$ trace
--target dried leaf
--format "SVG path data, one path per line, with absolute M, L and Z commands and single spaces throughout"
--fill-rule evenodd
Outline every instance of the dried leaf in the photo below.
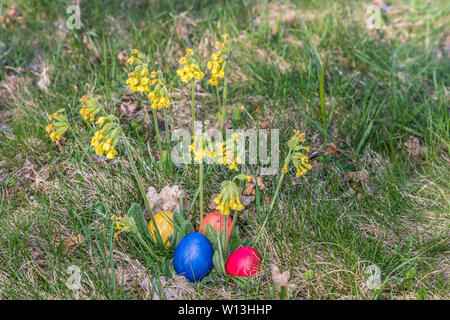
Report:
M 64 239 L 56 238 L 55 240 L 55 244 L 58 248 L 61 244 L 64 244 L 65 247 L 68 247 L 72 249 L 76 247 L 83 242 L 83 238 L 81 234 L 79 234 L 75 236 L 68 237 L 62 238 Z
M 90 38 L 85 34 L 83 34 L 83 38 L 82 40 L 83 44 L 85 44 L 88 50 L 93 52 L 95 57 L 98 58 L 102 57 L 101 56 L 99 51 Z
M 251 196 L 241 195 L 240 197 L 241 203 L 245 206 L 247 206 L 254 201 L 256 197 L 255 196 Z
M 279 269 L 275 264 L 271 264 L 272 279 L 279 290 L 281 286 L 287 287 L 288 285 L 288 283 L 290 278 L 290 274 L 289 270 L 285 271 L 286 272 L 281 273 Z
M 252 174 L 251 176 L 251 181 L 249 182 L 247 182 L 246 186 L 243 192 L 243 195 L 255 195 L 256 193 L 255 187 L 256 185 L 257 184 L 260 190 L 264 190 L 265 188 L 265 186 L 260 177 L 256 177 L 256 181 L 255 178 Z
M 324 155 L 331 155 L 339 158 L 341 153 L 333 143 L 328 143 L 327 146 L 326 151 L 325 149 Z
M 261 122 L 260 125 L 261 129 L 265 129 L 269 128 L 270 124 L 270 120 L 271 119 L 267 118 Z
M 123 50 L 119 52 L 117 59 L 119 63 L 123 65 L 124 64 L 125 64 L 128 58 L 126 50 Z
M 243 191 L 243 195 L 252 195 L 256 194 L 255 188 L 255 184 L 250 182 L 249 181 L 246 185 L 245 189 Z
M 132 291 L 135 286 L 136 286 L 135 279 L 128 268 L 124 268 L 120 265 L 116 265 L 118 266 L 115 266 L 115 275 L 117 283 L 119 286 L 123 287 L 124 291 L 124 292 L 128 292 Z
M 47 66 L 43 66 L 41 73 L 38 76 L 38 81 L 37 83 L 38 87 L 46 92 L 48 92 L 48 87 L 50 83 L 50 81 L 48 75 L 48 68 Z
M 166 185 L 159 194 L 154 187 L 150 187 L 146 195 L 153 213 L 156 213 L 162 210 L 168 211 L 172 211 L 172 212 L 180 210 L 179 199 L 180 197 L 184 197 L 184 192 L 179 185 L 170 186 Z
M 344 173 L 347 178 L 354 181 L 355 183 L 367 185 L 368 181 L 369 174 L 367 170 L 365 169 L 361 169 L 363 170 Z
M 261 110 L 261 107 L 258 102 L 255 102 L 255 111 L 254 109 L 255 114 L 259 114 Z
M 119 109 L 121 113 L 121 117 L 130 121 L 135 120 L 139 117 L 139 113 L 138 106 L 136 103 L 128 102 L 129 101 L 125 101 L 121 103 Z
M 426 153 L 426 149 L 421 143 L 419 139 L 415 136 L 410 136 L 406 142 L 405 141 L 404 146 L 409 154 L 415 157 L 417 157 L 424 158 Z

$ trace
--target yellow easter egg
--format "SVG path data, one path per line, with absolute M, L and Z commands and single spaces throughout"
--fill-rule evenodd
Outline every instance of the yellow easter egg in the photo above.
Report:
M 170 246 L 170 241 L 168 241 L 169 237 L 173 234 L 174 229 L 173 224 L 173 219 L 174 213 L 170 211 L 160 211 L 154 215 L 154 219 L 156 223 L 161 236 L 163 242 L 164 242 L 166 247 Z M 148 224 L 148 229 L 151 236 L 154 241 L 157 241 L 154 233 L 155 229 L 152 219 Z

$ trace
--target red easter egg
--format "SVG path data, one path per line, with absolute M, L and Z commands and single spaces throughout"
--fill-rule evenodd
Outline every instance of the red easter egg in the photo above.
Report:
M 232 226 L 232 220 L 230 216 L 228 215 L 221 215 L 219 211 L 213 211 L 203 218 L 203 222 L 202 223 L 203 227 L 203 231 L 200 231 L 200 225 L 198 231 L 204 234 L 205 234 L 205 232 L 207 224 L 210 224 L 213 229 L 218 233 L 225 230 L 225 219 L 227 222 L 227 236 L 228 240 L 230 237 Z M 221 221 L 222 223 L 219 222 Z
M 251 277 L 257 275 L 260 270 L 261 256 L 255 248 L 249 247 L 241 247 L 233 252 L 229 257 L 225 265 L 226 273 L 231 276 L 238 276 Z

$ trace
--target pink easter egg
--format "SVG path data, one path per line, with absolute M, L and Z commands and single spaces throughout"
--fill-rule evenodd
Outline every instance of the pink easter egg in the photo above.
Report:
M 257 275 L 260 270 L 260 266 L 262 258 L 261 257 L 257 250 L 251 247 L 241 247 L 233 252 L 229 257 L 225 265 L 226 273 L 231 276 L 235 276 L 252 277 Z

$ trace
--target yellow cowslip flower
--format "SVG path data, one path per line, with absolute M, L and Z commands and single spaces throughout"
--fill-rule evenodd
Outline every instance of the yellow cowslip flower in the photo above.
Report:
M 180 58 L 179 63 L 184 66 L 183 67 L 177 70 L 177 74 L 184 83 L 186 83 L 192 80 L 193 79 L 201 79 L 204 77 L 204 73 L 201 70 L 198 64 L 194 58 L 193 56 L 194 52 L 192 49 L 188 48 L 186 50 L 186 55 Z
M 208 83 L 217 87 L 219 78 L 224 78 L 225 72 L 225 66 L 228 58 L 229 50 L 229 45 L 228 36 L 229 35 L 225 34 L 221 37 L 226 41 L 222 42 L 216 41 L 216 46 L 220 48 L 218 51 L 214 52 L 211 56 L 211 60 L 207 62 L 207 67 L 211 72 L 211 77 Z
M 239 137 L 236 133 L 231 135 L 231 138 L 229 138 L 224 142 L 216 142 L 215 147 L 216 161 L 220 164 L 228 167 L 229 170 L 233 170 L 238 171 L 237 165 L 242 163 L 242 157 L 241 150 L 238 149 L 238 143 Z
M 309 159 L 307 155 L 304 154 L 304 152 L 309 152 L 309 147 L 302 144 L 305 142 L 305 134 L 300 132 L 299 130 L 294 130 L 294 134 L 288 143 L 290 154 L 285 160 L 285 164 L 283 167 L 282 172 L 285 173 L 288 171 L 288 166 L 291 160 L 296 170 L 296 177 L 299 178 L 307 173 L 307 171 L 312 169 L 312 166 L 308 163 Z
M 188 151 L 192 153 L 194 156 L 194 161 L 198 163 L 202 162 L 205 158 L 207 158 L 214 159 L 216 155 L 213 145 L 209 137 L 205 136 L 207 135 L 205 134 L 201 135 L 197 135 L 192 137 L 192 144 L 189 146 Z
M 208 83 L 214 86 L 217 86 L 218 85 L 218 81 L 217 76 L 213 76 L 209 79 Z
M 111 148 L 107 153 L 106 155 L 106 159 L 113 159 L 117 152 L 116 152 L 115 148 Z
M 119 234 L 123 232 L 130 232 L 137 235 L 138 234 L 138 230 L 134 218 L 127 215 L 123 217 L 117 217 L 115 215 L 111 216 L 111 218 L 114 222 L 114 229 L 118 230 L 114 234 L 115 239 L 117 239 Z
M 142 54 L 137 49 L 133 49 L 132 52 L 135 56 L 131 56 L 128 60 L 129 63 L 135 66 L 133 71 L 129 73 L 129 77 L 126 81 L 126 85 L 134 92 L 139 92 L 143 93 L 151 91 L 149 85 L 148 87 L 149 81 L 149 72 L 146 61 L 146 57 Z M 150 75 L 150 79 L 154 74 L 154 73 Z
M 221 183 L 221 191 L 219 195 L 214 199 L 214 203 L 217 205 L 216 208 L 221 214 L 228 215 L 230 214 L 230 209 L 236 211 L 242 211 L 244 208 L 243 204 L 240 201 L 240 194 L 238 186 L 232 181 L 226 180 Z
M 157 109 L 168 108 L 170 104 L 170 100 L 168 97 L 168 90 L 165 84 L 164 78 L 161 72 L 153 71 L 150 76 L 153 79 L 149 83 L 150 87 L 150 91 L 148 97 L 152 103 L 150 107 L 153 109 Z
M 101 156 L 106 155 L 106 159 L 113 159 L 117 153 L 115 148 L 120 138 L 123 134 L 123 131 L 118 123 L 116 116 L 112 115 L 101 117 L 95 122 L 101 124 L 102 129 L 96 131 L 93 136 L 91 140 L 91 146 L 93 147 L 96 154 Z
M 225 40 L 228 40 L 229 36 L 227 33 L 223 33 L 225 34 L 222 34 L 222 38 Z
M 57 117 L 58 115 L 58 113 L 54 113 L 50 115 L 49 114 L 48 119 L 51 121 Z
M 225 43 L 217 41 L 215 43 L 216 47 L 225 48 L 226 44 L 225 46 Z
M 48 117 L 51 122 L 53 123 L 49 123 L 45 128 L 46 131 L 53 143 L 56 139 L 58 142 L 67 130 L 68 130 L 69 126 L 67 122 L 67 118 L 64 113 L 66 111 L 63 109 L 61 109 L 56 112 L 52 114 Z
M 48 124 L 45 129 L 48 134 L 53 131 L 55 126 L 53 125 L 55 124 Z
M 106 118 L 107 117 L 102 116 L 100 117 L 99 117 L 95 123 L 96 124 L 100 126 L 101 127 L 102 127 L 104 122 L 105 122 Z
M 79 100 L 84 103 L 81 108 L 79 112 L 83 117 L 86 120 L 93 121 L 95 120 L 95 116 L 102 111 L 102 109 L 97 99 L 95 98 L 91 98 L 87 96 L 85 96 Z
M 184 64 L 183 65 L 187 63 L 187 58 L 184 56 L 180 58 L 180 61 L 179 59 L 180 64 Z

